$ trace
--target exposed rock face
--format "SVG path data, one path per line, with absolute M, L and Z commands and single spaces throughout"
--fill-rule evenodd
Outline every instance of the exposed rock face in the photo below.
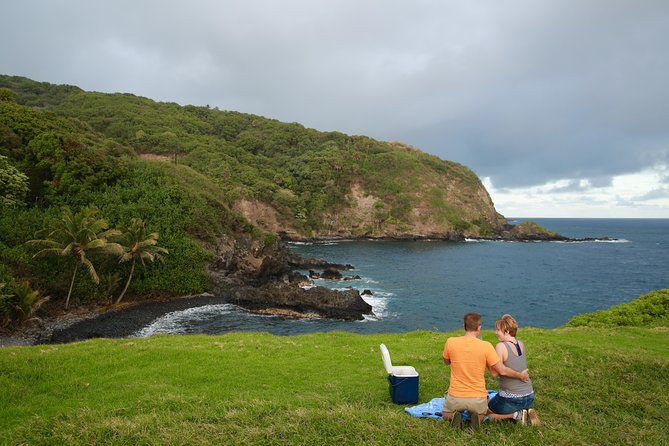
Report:
M 208 264 L 208 271 L 215 286 L 239 286 L 252 285 L 257 286 L 285 279 L 288 280 L 287 274 L 296 267 L 292 265 L 300 260 L 299 256 L 291 252 L 283 243 L 275 242 L 268 246 L 259 241 L 254 241 L 249 238 L 240 238 L 226 237 L 221 239 L 217 246 L 209 247 L 216 257 Z
M 401 219 L 391 217 L 393 206 L 379 197 L 365 191 L 364 186 L 357 182 L 352 183 L 347 198 L 348 204 L 341 208 L 324 211 L 321 217 L 321 228 L 307 234 L 298 232 L 291 221 L 279 221 L 278 212 L 265 202 L 240 199 L 235 205 L 235 209 L 240 211 L 245 217 L 262 228 L 277 233 L 285 240 L 333 239 L 366 238 L 389 239 L 431 239 L 454 240 L 472 236 L 488 236 L 499 233 L 508 221 L 496 211 L 488 193 L 473 172 L 471 177 L 466 179 L 451 177 L 447 174 L 434 178 L 432 183 L 418 185 L 418 190 L 407 194 L 411 206 Z
M 372 313 L 372 307 L 363 300 L 357 290 L 337 291 L 322 287 L 317 287 L 305 289 L 284 284 L 276 284 L 259 287 L 241 287 L 225 291 L 229 302 L 251 310 L 274 309 L 285 309 L 300 313 L 315 314 L 325 317 L 348 320 L 363 320 L 363 315 Z
M 212 280 L 212 293 L 217 296 L 224 296 L 228 302 L 233 303 L 253 311 L 261 310 L 274 314 L 293 315 L 319 315 L 323 317 L 351 320 L 361 320 L 364 314 L 370 314 L 373 308 L 364 301 L 356 290 L 340 291 L 317 287 L 306 290 L 288 283 L 303 284 L 309 280 L 305 275 L 295 273 L 293 269 L 306 269 L 313 267 L 324 269 L 329 277 L 342 279 L 341 270 L 353 269 L 351 265 L 332 264 L 320 259 L 304 259 L 294 253 L 282 242 L 276 242 L 269 246 L 264 246 L 248 239 L 239 239 L 225 238 L 213 249 L 217 257 L 207 266 Z

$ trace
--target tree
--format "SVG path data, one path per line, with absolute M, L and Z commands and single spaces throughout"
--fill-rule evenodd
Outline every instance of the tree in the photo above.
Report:
M 10 164 L 7 157 L 0 155 L 0 206 L 15 207 L 25 205 L 25 199 L 29 190 L 28 183 L 28 177 L 16 168 Z
M 136 262 L 139 259 L 145 267 L 145 261 L 162 260 L 164 254 L 168 254 L 168 250 L 162 247 L 157 246 L 157 240 L 159 237 L 159 233 L 155 232 L 148 234 L 145 227 L 145 223 L 140 219 L 133 218 L 128 228 L 124 230 L 120 236 L 116 239 L 124 251 L 120 258 L 120 262 L 132 261 L 131 268 L 125 287 L 115 302 L 116 304 L 120 303 L 126 292 L 132 279 Z
M 28 244 L 43 245 L 48 247 L 36 253 L 34 257 L 53 255 L 74 258 L 75 266 L 72 276 L 65 304 L 65 309 L 69 309 L 69 303 L 73 287 L 78 270 L 83 265 L 96 285 L 100 282 L 94 266 L 86 255 L 95 252 L 103 252 L 121 255 L 123 250 L 118 244 L 109 242 L 108 238 L 119 234 L 119 230 L 109 229 L 106 220 L 97 217 L 99 210 L 95 208 L 87 208 L 73 215 L 69 207 L 64 207 L 60 218 L 55 220 L 52 229 L 44 239 L 30 240 Z
M 13 103 L 16 102 L 16 97 L 13 91 L 7 88 L 0 88 L 0 102 L 9 102 Z

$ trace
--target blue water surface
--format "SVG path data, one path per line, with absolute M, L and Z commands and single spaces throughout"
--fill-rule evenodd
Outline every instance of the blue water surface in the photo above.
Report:
M 319 257 L 335 263 L 350 263 L 356 268 L 344 275 L 359 275 L 362 279 L 344 282 L 317 280 L 315 284 L 335 288 L 350 286 L 360 290 L 369 289 L 374 296 L 364 298 L 374 307 L 375 315 L 363 321 L 351 322 L 318 319 L 294 320 L 271 316 L 250 315 L 231 305 L 216 305 L 170 315 L 146 328 L 143 335 L 157 332 L 198 333 L 222 333 L 232 331 L 264 331 L 284 335 L 321 331 L 340 330 L 362 333 L 401 332 L 419 329 L 450 331 L 462 328 L 462 315 L 473 310 L 484 315 L 484 328 L 493 328 L 495 319 L 505 313 L 513 314 L 522 326 L 553 327 L 562 325 L 576 314 L 602 309 L 631 300 L 654 289 L 669 288 L 669 219 L 531 219 L 549 229 L 571 238 L 608 237 L 619 240 L 570 243 L 546 242 L 453 242 L 431 241 L 401 242 L 359 241 L 291 245 L 292 249 L 306 257 Z M 511 219 L 514 224 L 524 219 Z

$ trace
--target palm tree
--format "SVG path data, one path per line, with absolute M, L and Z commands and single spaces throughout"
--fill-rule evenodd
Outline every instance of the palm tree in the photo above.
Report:
M 120 262 L 132 261 L 129 277 L 123 290 L 115 303 L 120 303 L 126 292 L 132 279 L 136 262 L 139 259 L 145 267 L 145 261 L 163 260 L 163 254 L 168 254 L 168 250 L 162 247 L 157 246 L 157 240 L 159 237 L 159 233 L 155 232 L 148 234 L 145 228 L 145 223 L 140 219 L 133 218 L 129 226 L 117 239 L 123 250 L 124 251 L 120 258 Z
M 49 300 L 49 296 L 42 296 L 39 291 L 36 291 L 31 288 L 28 282 L 23 282 L 15 288 L 14 295 L 6 295 L 0 296 L 0 298 L 6 298 L 5 305 L 5 312 L 8 319 L 20 324 L 35 320 L 40 320 L 34 315 L 42 305 Z M 0 284 L 1 289 L 4 284 Z
M 54 221 L 54 228 L 44 239 L 32 240 L 27 243 L 31 244 L 48 246 L 36 253 L 33 257 L 54 255 L 74 258 L 75 266 L 65 304 L 65 309 L 68 309 L 73 286 L 79 269 L 82 265 L 88 270 L 90 276 L 95 283 L 99 284 L 99 278 L 94 266 L 86 255 L 97 251 L 120 254 L 122 250 L 118 244 L 108 242 L 108 238 L 118 234 L 118 230 L 107 230 L 108 225 L 106 220 L 97 217 L 99 210 L 95 208 L 87 208 L 75 214 L 68 207 L 64 207 L 60 218 Z

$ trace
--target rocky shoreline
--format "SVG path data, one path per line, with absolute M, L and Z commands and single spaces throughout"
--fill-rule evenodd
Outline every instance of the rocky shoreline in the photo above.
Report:
M 301 287 L 312 284 L 307 277 L 293 271 L 297 269 L 317 269 L 326 271 L 344 271 L 353 269 L 353 265 L 329 263 L 321 259 L 304 259 L 291 252 L 285 246 L 279 250 L 280 256 L 274 256 L 251 276 L 222 279 L 213 275 L 212 293 L 154 301 L 130 302 L 117 306 L 105 306 L 79 309 L 49 317 L 8 336 L 0 336 L 0 347 L 7 346 L 64 343 L 80 341 L 93 338 L 122 338 L 131 336 L 157 319 L 168 313 L 206 305 L 230 303 L 253 313 L 270 314 L 288 318 L 319 317 L 346 320 L 361 320 L 365 314 L 372 314 L 372 307 L 364 301 L 357 290 L 337 291 L 322 287 Z
M 129 337 L 163 315 L 172 312 L 205 305 L 225 303 L 225 298 L 206 293 L 199 295 L 182 297 L 166 300 L 132 303 L 106 310 L 94 309 L 83 310 L 75 314 L 45 319 L 13 336 L 0 337 L 0 347 L 5 346 L 62 343 L 79 341 L 94 338 L 118 338 Z
M 334 280 L 347 280 L 355 277 L 345 277 L 340 272 L 355 269 L 351 264 L 333 264 L 321 259 L 303 258 L 290 250 L 284 241 L 262 249 L 235 241 L 222 250 L 219 245 L 218 256 L 210 265 L 208 270 L 212 279 L 211 293 L 165 300 L 129 303 L 122 306 L 104 307 L 61 314 L 7 337 L 0 336 L 0 346 L 71 342 L 100 337 L 111 338 L 128 337 L 167 313 L 210 304 L 231 303 L 253 313 L 272 314 L 288 318 L 319 317 L 346 320 L 361 320 L 365 315 L 372 314 L 372 308 L 362 297 L 358 290 L 337 291 L 322 287 L 313 287 L 310 278 L 317 277 Z M 469 240 L 528 242 L 547 241 L 572 242 L 616 240 L 607 237 L 597 238 L 571 239 L 531 225 L 509 226 L 508 230 L 491 237 L 465 237 L 461 234 L 451 233 L 444 235 L 418 235 L 395 238 L 373 238 L 373 240 L 414 241 L 426 240 L 455 242 Z M 312 243 L 351 240 L 370 240 L 369 237 L 351 238 L 347 236 L 299 240 Z M 309 278 L 296 270 L 309 270 Z
M 114 308 L 101 312 L 95 309 L 64 317 L 56 317 L 41 321 L 37 324 L 11 336 L 0 336 L 0 347 L 9 346 L 66 343 L 96 338 L 123 338 L 131 336 L 166 314 L 200 306 L 231 303 L 250 312 L 261 314 L 271 314 L 292 319 L 310 317 L 334 318 L 344 320 L 363 320 L 362 314 L 372 314 L 372 307 L 363 300 L 357 290 L 350 290 L 343 292 L 334 291 L 323 287 L 303 288 L 285 284 L 255 288 L 251 287 L 242 287 L 228 290 L 225 296 L 208 293 L 165 300 L 134 303 L 118 308 Z

